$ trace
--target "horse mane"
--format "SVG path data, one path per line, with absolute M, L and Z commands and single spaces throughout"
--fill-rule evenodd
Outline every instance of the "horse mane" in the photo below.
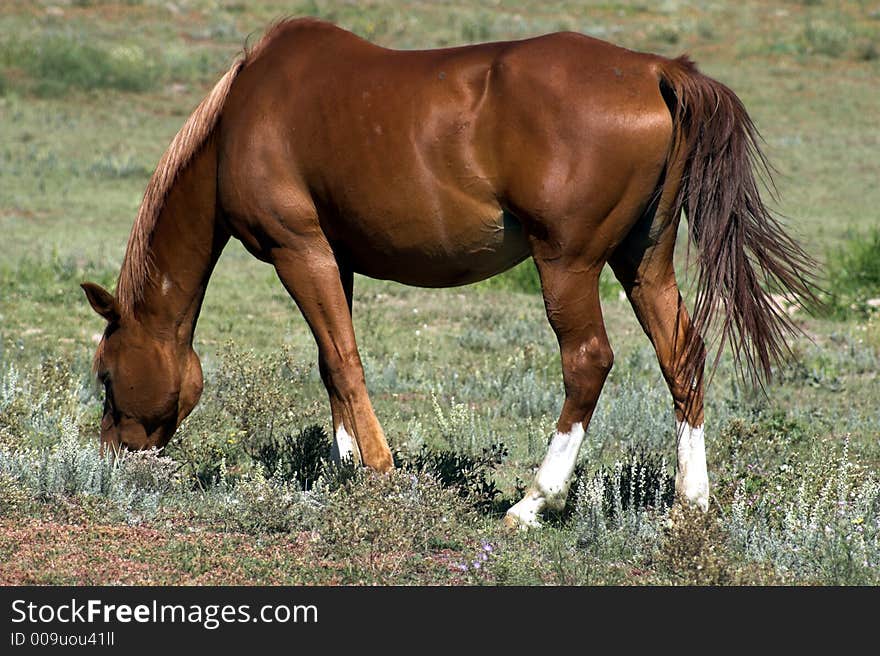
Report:
M 230 67 L 191 114 L 173 139 L 161 158 L 148 184 L 129 237 L 123 262 L 116 288 L 116 298 L 123 314 L 132 314 L 136 303 L 142 299 L 153 269 L 151 246 L 152 237 L 170 191 L 178 177 L 201 149 L 216 128 L 233 82 L 241 70 L 260 55 L 269 41 L 291 21 L 283 18 L 270 26 L 258 42 L 252 47 L 245 45 Z

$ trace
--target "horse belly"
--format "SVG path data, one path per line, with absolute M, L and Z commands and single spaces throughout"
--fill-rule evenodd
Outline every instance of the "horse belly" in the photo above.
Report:
M 383 229 L 366 231 L 359 238 L 343 244 L 343 249 L 356 272 L 374 278 L 392 280 L 405 284 L 424 287 L 448 287 L 478 282 L 503 272 L 522 261 L 529 255 L 528 244 L 518 219 L 507 213 L 499 211 L 493 218 L 411 224 L 404 230 L 390 226 Z

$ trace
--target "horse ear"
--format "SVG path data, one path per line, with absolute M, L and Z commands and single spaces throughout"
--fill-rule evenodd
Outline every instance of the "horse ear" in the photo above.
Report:
M 105 318 L 109 323 L 119 319 L 120 315 L 118 303 L 113 295 L 97 284 L 89 282 L 84 282 L 81 285 L 92 308 L 101 316 Z

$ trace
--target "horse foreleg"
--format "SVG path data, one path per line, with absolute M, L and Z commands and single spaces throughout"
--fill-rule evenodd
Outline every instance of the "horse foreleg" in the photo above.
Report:
M 341 463 L 349 458 L 355 463 L 361 462 L 361 458 L 357 444 L 353 437 L 346 430 L 344 421 L 345 407 L 338 395 L 329 393 L 333 426 L 334 430 L 331 452 L 331 457 L 334 462 Z M 346 297 L 349 313 L 352 313 L 353 273 L 348 267 L 339 266 L 340 272 L 340 280 Z M 326 388 L 330 390 L 333 386 L 330 365 L 324 357 L 319 352 L 319 370 L 321 378 Z
M 272 260 L 280 279 L 299 307 L 311 330 L 318 346 L 320 373 L 329 395 L 334 425 L 334 456 L 341 459 L 350 454 L 354 458 L 360 457 L 362 464 L 378 471 L 388 471 L 393 465 L 391 453 L 381 427 L 376 417 L 366 389 L 363 370 L 356 343 L 350 310 L 351 288 L 351 273 L 342 274 L 329 245 L 322 239 L 315 242 L 273 250 Z
M 613 353 L 607 339 L 598 296 L 598 276 L 601 268 L 584 270 L 580 262 L 571 262 L 568 258 L 540 259 L 536 256 L 548 318 L 559 340 L 565 391 L 564 405 L 547 453 L 523 499 L 508 510 L 504 523 L 512 527 L 539 526 L 538 515 L 546 509 L 560 510 L 564 507 L 579 451 L 589 422 L 605 380 L 613 362 Z

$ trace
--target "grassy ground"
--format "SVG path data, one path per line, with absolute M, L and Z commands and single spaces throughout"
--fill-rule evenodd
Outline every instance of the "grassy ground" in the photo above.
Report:
M 880 382 L 880 319 L 867 301 L 880 297 L 877 269 L 877 87 L 880 64 L 880 12 L 861 2 L 520 2 L 242 2 L 223 0 L 6 2 L 0 9 L 0 434 L 0 582 L 5 583 L 838 583 L 877 583 L 880 569 Z M 388 46 L 415 48 L 575 29 L 631 47 L 670 54 L 689 51 L 705 72 L 726 82 L 742 97 L 763 134 L 779 174 L 780 209 L 809 250 L 820 257 L 832 296 L 828 316 L 799 318 L 807 334 L 764 399 L 739 387 L 724 361 L 708 397 L 709 467 L 715 496 L 708 516 L 666 507 L 673 448 L 670 402 L 651 348 L 611 279 L 603 285 L 604 311 L 617 361 L 590 429 L 568 515 L 551 519 L 543 531 L 519 535 L 503 532 L 498 517 L 540 460 L 563 398 L 558 355 L 529 266 L 475 288 L 421 290 L 365 279 L 355 281 L 355 321 L 373 400 L 401 464 L 399 475 L 381 479 L 325 471 L 305 493 L 300 489 L 321 464 L 301 448 L 329 418 L 311 336 L 271 270 L 230 243 L 211 283 L 195 342 L 207 374 L 202 404 L 162 455 L 134 456 L 112 468 L 94 453 L 100 400 L 89 379 L 89 362 L 103 323 L 88 309 L 77 284 L 87 278 L 112 288 L 134 214 L 149 175 L 172 135 L 249 35 L 284 14 L 322 15 Z M 271 472 L 260 464 L 274 448 Z

